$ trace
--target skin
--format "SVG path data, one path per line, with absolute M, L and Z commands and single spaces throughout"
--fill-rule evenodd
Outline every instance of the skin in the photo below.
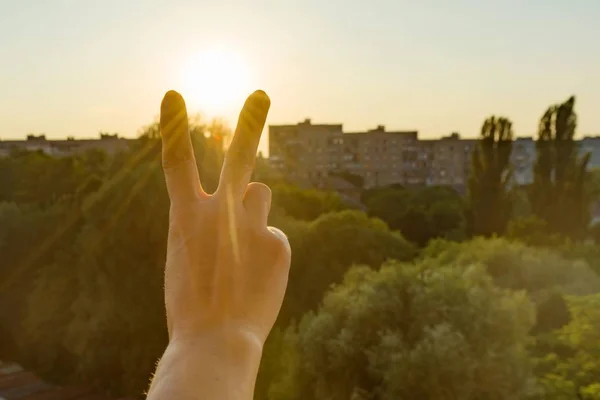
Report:
M 269 97 L 263 91 L 256 91 L 248 97 L 241 111 L 233 140 L 226 155 L 218 189 L 212 196 L 205 193 L 200 182 L 189 134 L 187 113 L 184 100 L 177 92 L 168 91 L 162 101 L 160 123 L 162 142 L 162 162 L 171 204 L 165 275 L 165 298 L 169 343 L 159 364 L 147 396 L 148 400 L 177 399 L 251 399 L 264 343 L 277 318 L 286 289 L 291 257 L 290 245 L 282 231 L 266 226 L 271 203 L 271 191 L 266 185 L 250 181 L 258 145 L 270 105 Z

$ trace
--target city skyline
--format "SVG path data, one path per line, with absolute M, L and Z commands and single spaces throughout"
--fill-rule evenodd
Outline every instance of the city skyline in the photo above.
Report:
M 191 114 L 220 103 L 212 112 L 233 125 L 245 93 L 263 87 L 273 100 L 268 124 L 274 125 L 311 118 L 314 122 L 342 121 L 347 131 L 367 130 L 381 124 L 392 130 L 418 130 L 422 138 L 437 138 L 455 131 L 466 137 L 476 137 L 484 119 L 490 115 L 503 115 L 513 120 L 516 136 L 535 136 L 538 121 L 547 107 L 576 94 L 579 119 L 578 137 L 600 133 L 600 82 L 594 77 L 600 66 L 600 54 L 590 51 L 600 40 L 600 30 L 593 28 L 600 13 L 600 3 L 592 0 L 580 0 L 570 3 L 537 0 L 493 2 L 428 0 L 418 4 L 380 0 L 369 3 L 335 0 L 325 3 L 318 1 L 225 1 L 217 3 L 183 0 L 162 4 L 140 0 L 126 2 L 111 0 L 102 2 L 63 0 L 42 3 L 26 0 L 5 5 L 0 21 L 0 44 L 5 50 L 0 56 L 4 95 L 0 97 L 0 138 L 19 139 L 30 133 L 44 133 L 50 138 L 95 138 L 99 131 L 116 132 L 125 137 L 134 137 L 139 129 L 157 118 L 161 97 L 167 89 L 179 90 L 187 99 Z M 236 68 L 219 68 L 195 57 L 215 47 L 235 57 L 223 57 L 224 67 L 235 62 Z M 203 74 L 219 74 L 231 93 L 222 99 L 203 99 L 203 92 L 221 93 Z M 229 83 L 226 73 L 238 75 L 243 73 L 245 79 Z M 267 149 L 267 134 L 262 134 L 261 151 Z M 198 69 L 200 77 L 189 78 Z

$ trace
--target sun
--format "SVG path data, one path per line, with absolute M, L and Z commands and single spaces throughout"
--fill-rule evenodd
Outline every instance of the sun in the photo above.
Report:
M 251 90 L 250 70 L 244 59 L 237 53 L 221 48 L 204 50 L 192 57 L 182 73 L 182 93 L 191 107 L 197 109 L 202 113 L 212 116 L 221 116 L 228 113 L 232 109 L 240 106 Z

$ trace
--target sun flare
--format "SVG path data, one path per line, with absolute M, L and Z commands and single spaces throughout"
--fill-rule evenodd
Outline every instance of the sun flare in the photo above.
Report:
M 251 86 L 250 71 L 244 59 L 234 52 L 223 49 L 210 49 L 197 54 L 191 58 L 183 73 L 183 94 L 192 107 L 197 109 L 201 112 L 211 116 L 218 116 L 224 114 L 243 103 L 244 99 L 252 90 Z

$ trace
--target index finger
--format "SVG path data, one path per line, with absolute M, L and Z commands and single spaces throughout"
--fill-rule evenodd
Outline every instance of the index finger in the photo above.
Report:
M 224 186 L 231 190 L 234 196 L 241 199 L 246 188 L 250 181 L 255 161 L 260 139 L 266 120 L 270 105 L 270 99 L 264 91 L 258 90 L 251 94 L 247 99 L 240 113 L 238 122 L 232 142 L 227 152 L 224 163 L 219 184 L 219 190 Z
M 160 126 L 162 141 L 162 160 L 163 168 L 170 199 L 172 203 L 186 202 L 200 198 L 204 193 L 201 186 L 196 162 L 191 141 L 188 124 L 188 117 L 185 102 L 182 96 L 174 91 L 169 91 L 165 95 L 161 105 Z

